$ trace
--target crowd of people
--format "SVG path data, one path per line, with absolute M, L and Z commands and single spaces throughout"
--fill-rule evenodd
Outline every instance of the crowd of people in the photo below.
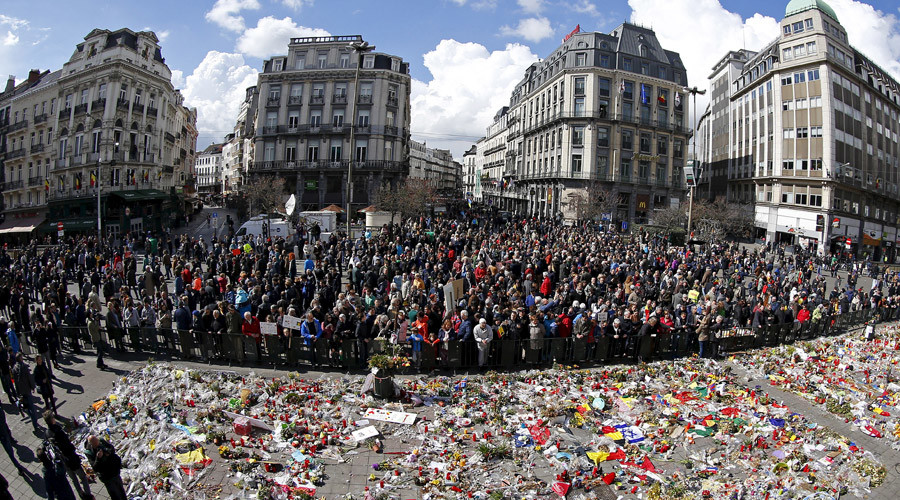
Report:
M 900 284 L 896 272 L 866 261 L 852 262 L 847 273 L 837 273 L 838 259 L 801 249 L 720 242 L 696 247 L 671 245 L 665 237 L 640 232 L 628 235 L 600 231 L 588 224 L 573 226 L 550 220 L 497 218 L 474 209 L 455 216 L 411 219 L 351 240 L 338 233 L 300 232 L 290 238 L 194 238 L 189 235 L 134 238 L 113 243 L 91 236 L 69 237 L 60 244 L 40 245 L 35 241 L 21 249 L 0 251 L 0 324 L 5 352 L 0 358 L 0 379 L 7 397 L 39 433 L 47 432 L 40 455 L 49 484 L 68 484 L 65 474 L 77 474 L 73 445 L 54 419 L 56 406 L 52 383 L 62 347 L 81 348 L 80 341 L 64 342 L 63 330 L 85 332 L 102 369 L 107 348 L 123 349 L 129 330 L 154 329 L 163 343 L 174 346 L 181 331 L 197 338 L 243 334 L 264 350 L 263 325 L 276 325 L 271 341 L 304 345 L 313 364 L 339 363 L 349 355 L 364 363 L 376 339 L 402 347 L 417 365 L 426 351 L 439 365 L 447 363 L 449 346 L 456 342 L 465 365 L 485 367 L 496 353 L 497 341 L 518 341 L 523 350 L 539 351 L 538 362 L 548 359 L 543 349 L 549 339 L 582 339 L 589 348 L 606 336 L 610 357 L 640 358 L 639 339 L 665 335 L 684 340 L 702 357 L 713 356 L 718 333 L 734 327 L 757 329 L 773 324 L 812 323 L 853 310 L 895 308 L 900 304 Z M 84 449 L 113 498 L 122 498 L 111 445 L 92 436 Z M 42 396 L 46 431 L 42 431 L 34 390 Z M 7 425 L 0 439 L 16 465 Z M 91 490 L 72 476 L 79 494 L 88 499 Z M 463 283 L 451 298 L 445 297 L 445 284 Z M 860 276 L 867 273 L 873 281 L 867 289 L 857 286 Z M 23 344 L 34 348 L 33 367 L 23 352 Z

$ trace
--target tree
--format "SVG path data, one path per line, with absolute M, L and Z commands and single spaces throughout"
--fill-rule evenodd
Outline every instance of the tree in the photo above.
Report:
M 749 204 L 734 203 L 726 201 L 721 197 L 712 202 L 704 200 L 695 200 L 693 211 L 693 229 L 697 238 L 708 241 L 721 241 L 728 237 L 746 238 L 750 236 L 755 225 L 755 218 L 753 206 Z
M 653 216 L 651 222 L 654 225 L 659 227 L 664 233 L 668 234 L 674 231 L 685 227 L 687 220 L 687 212 L 688 208 L 686 204 L 682 204 L 678 206 L 662 208 L 653 212 Z
M 384 185 L 377 191 L 375 205 L 378 210 L 390 212 L 393 220 L 393 214 L 399 214 L 401 218 L 416 217 L 426 214 L 427 206 L 434 198 L 434 189 L 428 184 L 420 180 L 408 179 L 395 191 L 388 185 Z
M 269 176 L 263 177 L 256 177 L 244 185 L 244 193 L 250 206 L 251 213 L 248 215 L 253 216 L 252 210 L 262 214 L 267 214 L 279 209 L 283 210 L 286 199 L 284 187 L 285 183 L 283 178 L 273 178 Z
M 611 186 L 595 181 L 589 183 L 584 190 L 573 194 L 570 203 L 574 205 L 574 208 L 577 218 L 583 220 L 600 220 L 605 213 L 612 216 L 621 200 L 621 195 L 614 192 Z

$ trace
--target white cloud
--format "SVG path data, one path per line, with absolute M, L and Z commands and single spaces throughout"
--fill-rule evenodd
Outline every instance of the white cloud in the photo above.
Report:
M 525 13 L 532 14 L 539 14 L 543 9 L 543 0 L 516 0 L 519 6 Z
M 291 9 L 296 11 L 300 11 L 305 4 L 313 5 L 313 0 L 282 0 L 282 4 Z
M 198 128 L 201 136 L 219 140 L 233 130 L 240 106 L 244 98 L 246 88 L 257 84 L 258 71 L 245 64 L 244 57 L 240 54 L 209 51 L 191 75 L 184 79 L 182 71 L 173 72 L 173 85 L 176 78 L 181 79 L 184 83 L 183 93 L 186 105 L 198 108 Z
M 28 26 L 29 22 L 26 20 L 0 14 L 0 25 L 6 25 L 15 30 Z
M 183 70 L 173 69 L 171 71 L 171 82 L 174 88 L 179 89 L 183 88 L 186 82 L 185 81 Z
M 475 10 L 492 10 L 496 8 L 498 0 L 479 0 L 468 4 Z M 450 0 L 458 6 L 462 6 L 466 5 L 468 0 Z
M 553 30 L 549 20 L 545 17 L 535 17 L 520 20 L 517 26 L 514 28 L 505 25 L 500 28 L 500 33 L 505 36 L 511 36 L 523 38 L 532 42 L 538 42 L 553 35 Z
M 287 47 L 291 37 L 320 36 L 329 36 L 330 33 L 322 29 L 299 26 L 289 17 L 282 19 L 268 16 L 259 20 L 256 27 L 246 30 L 237 41 L 236 47 L 241 53 L 260 58 L 264 58 L 276 54 L 283 54 L 287 52 Z
M 2 42 L 4 46 L 13 46 L 18 44 L 19 40 L 19 36 L 11 31 L 7 31 L 7 33 Z
M 475 138 L 483 136 L 495 113 L 503 106 L 508 105 L 510 94 L 514 87 L 524 76 L 524 70 L 539 58 L 528 47 L 518 44 L 509 44 L 502 50 L 489 51 L 482 45 L 474 43 L 463 43 L 452 40 L 443 40 L 432 50 L 424 55 L 424 66 L 431 72 L 432 78 L 428 83 L 413 79 L 411 100 L 413 134 L 425 138 L 441 147 L 442 141 L 453 141 L 455 136 L 464 136 L 453 142 L 455 150 L 474 142 Z
M 596 17 L 600 16 L 600 13 L 597 8 L 595 4 L 590 0 L 582 0 L 581 2 L 569 5 L 571 9 L 578 13 Z
M 245 28 L 244 18 L 239 14 L 243 10 L 257 10 L 261 7 L 258 0 L 217 0 L 212 9 L 205 14 L 206 20 L 214 23 L 227 30 L 237 32 L 243 31 Z
M 884 69 L 891 73 L 894 78 L 900 80 L 900 20 L 897 15 L 880 11 L 867 4 L 851 0 L 829 0 L 829 5 L 834 9 L 840 23 L 846 30 L 849 41 L 855 48 L 873 60 Z
M 168 30 L 164 30 L 156 32 L 157 37 L 160 43 L 161 43 L 165 42 L 170 35 L 170 31 Z

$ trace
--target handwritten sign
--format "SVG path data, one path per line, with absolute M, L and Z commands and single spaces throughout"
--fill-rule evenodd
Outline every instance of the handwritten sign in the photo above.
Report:
M 417 415 L 413 413 L 400 412 L 376 408 L 370 408 L 365 412 L 364 416 L 370 419 L 392 423 L 408 425 L 411 425 L 415 422 Z
M 266 335 L 277 335 L 278 331 L 278 327 L 277 323 L 271 322 L 260 322 L 260 328 L 261 334 Z
M 290 329 L 295 330 L 300 330 L 303 319 L 289 315 L 285 315 L 282 322 L 283 326 Z

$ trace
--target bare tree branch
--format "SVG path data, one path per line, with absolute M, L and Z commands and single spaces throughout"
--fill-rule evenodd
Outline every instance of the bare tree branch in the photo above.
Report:
M 284 187 L 285 183 L 283 178 L 261 177 L 257 177 L 248 182 L 244 187 L 244 192 L 252 208 L 262 214 L 267 214 L 276 209 L 282 209 L 286 199 Z

